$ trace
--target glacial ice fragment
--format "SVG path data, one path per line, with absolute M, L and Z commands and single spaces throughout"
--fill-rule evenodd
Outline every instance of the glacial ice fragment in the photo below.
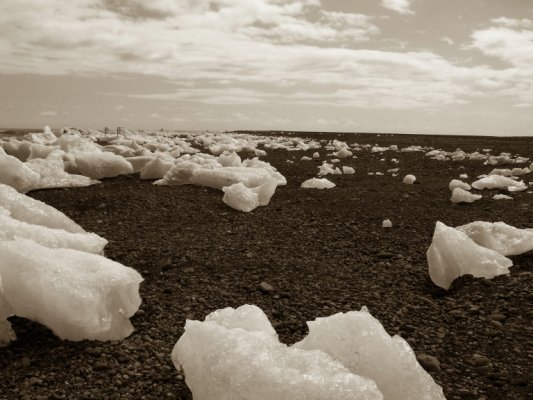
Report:
M 36 321 L 48 327 L 61 339 L 76 340 L 88 339 L 105 341 L 123 339 L 133 332 L 133 327 L 129 319 L 140 307 L 139 285 L 143 279 L 135 270 L 101 256 L 70 249 L 51 249 L 40 245 L 30 240 L 18 239 L 12 241 L 0 241 L 0 272 L 3 296 L 15 315 Z
M 464 233 L 457 229 L 447 226 L 441 222 L 437 221 L 431 245 L 427 252 L 427 258 L 430 278 L 436 285 L 445 289 L 449 288 L 453 280 L 462 275 L 466 274 L 470 274 L 476 277 L 492 278 L 495 276 L 509 273 L 509 269 L 512 265 L 512 261 L 506 257 L 495 251 L 478 245 Z
M 403 179 L 403 183 L 408 184 L 414 184 L 415 180 L 416 182 L 416 177 L 414 175 L 408 174 Z
M 457 179 L 453 179 L 450 183 L 449 185 L 449 189 L 452 191 L 457 187 L 467 191 L 471 190 L 471 186 L 467 183 Z
M 326 189 L 329 189 L 335 187 L 336 185 L 332 182 L 327 179 L 323 178 L 320 179 L 316 178 L 312 178 L 303 182 L 301 185 L 302 188 Z
M 208 315 L 204 322 L 187 320 L 184 333 L 177 342 L 172 352 L 172 361 L 177 369 L 183 368 L 186 382 L 193 394 L 194 400 L 320 400 L 324 399 L 337 400 L 380 400 L 384 398 L 372 380 L 351 373 L 340 363 L 321 351 L 304 350 L 287 346 L 279 342 L 276 334 L 265 314 L 257 306 L 245 305 L 236 309 L 228 308 L 216 311 Z
M 328 354 L 334 359 L 338 361 L 354 374 L 374 380 L 386 400 L 445 400 L 441 387 L 435 383 L 431 376 L 420 366 L 412 349 L 404 339 L 397 335 L 391 337 L 385 330 L 380 322 L 369 313 L 365 306 L 359 311 L 352 311 L 345 313 L 338 313 L 331 316 L 318 318 L 307 323 L 310 333 L 300 342 L 293 347 L 306 350 L 320 350 Z
M 533 229 L 520 229 L 501 222 L 494 222 L 477 221 L 457 227 L 456 229 L 464 233 L 477 244 L 486 248 L 494 250 L 504 256 L 517 255 L 533 250 Z
M 393 225 L 391 221 L 389 220 L 391 219 L 385 219 L 384 221 L 383 219 L 382 226 L 384 228 L 391 228 Z
M 472 187 L 479 190 L 488 189 L 506 189 L 509 191 L 519 191 L 524 190 L 528 187 L 526 186 L 523 181 L 516 181 L 510 178 L 504 176 L 498 175 L 489 175 L 478 180 L 472 183 Z
M 473 194 L 465 190 L 460 187 L 455 187 L 452 192 L 452 194 L 450 200 L 453 203 L 472 203 L 482 198 L 482 196 L 480 195 Z

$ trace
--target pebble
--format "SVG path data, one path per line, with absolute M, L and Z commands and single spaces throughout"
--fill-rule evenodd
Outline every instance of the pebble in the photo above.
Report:
M 422 353 L 417 355 L 417 359 L 424 369 L 428 371 L 438 372 L 441 371 L 440 361 L 435 357 L 424 353 Z
M 475 366 L 486 366 L 490 364 L 490 360 L 486 357 L 478 354 L 474 354 L 471 360 L 471 363 Z
M 261 292 L 265 293 L 269 293 L 274 291 L 275 290 L 273 286 L 270 284 L 264 281 L 259 284 L 258 288 Z

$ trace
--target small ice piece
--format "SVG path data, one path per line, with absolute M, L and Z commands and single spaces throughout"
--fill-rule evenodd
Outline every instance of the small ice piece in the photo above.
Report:
M 312 158 L 307 156 L 303 156 L 302 158 L 301 156 L 301 161 L 307 161 L 312 160 Z
M 509 273 L 509 268 L 513 264 L 511 260 L 495 251 L 478 245 L 463 232 L 457 229 L 448 226 L 438 221 L 436 225 L 431 245 L 427 252 L 427 260 L 429 268 L 429 274 L 432 281 L 438 286 L 448 289 L 453 281 L 458 277 L 465 274 L 470 274 L 476 277 L 483 277 L 489 279 L 499 275 Z
M 74 165 L 73 167 L 75 172 L 93 179 L 99 179 L 119 176 L 120 175 L 133 173 L 133 166 L 124 157 L 108 152 L 95 151 L 93 152 L 82 152 L 74 154 Z
M 80 233 L 73 233 L 60 229 L 54 229 L 39 225 L 32 224 L 12 218 L 10 211 L 0 205 L 0 226 L 2 227 L 0 231 L 0 241 L 5 240 L 12 240 L 19 238 L 30 239 L 44 246 L 52 248 L 68 248 L 96 254 L 103 254 L 103 248 L 107 245 L 108 241 L 96 234 L 84 232 Z
M 320 154 L 318 152 L 314 152 L 312 157 L 315 159 L 316 159 L 320 158 Z
M 414 175 L 408 174 L 403 179 L 403 183 L 408 184 L 412 184 L 416 181 L 416 177 Z
M 306 350 L 318 350 L 323 351 L 342 364 L 354 374 L 374 380 L 386 400 L 445 400 L 442 389 L 422 367 L 418 362 L 414 352 L 408 343 L 398 335 L 391 337 L 385 330 L 381 323 L 369 313 L 365 306 L 359 311 L 352 311 L 345 313 L 338 313 L 328 317 L 321 317 L 307 323 L 310 333 L 293 347 Z
M 333 163 L 338 163 L 342 160 L 338 159 L 331 159 L 330 162 Z
M 332 182 L 325 178 L 317 179 L 319 178 L 312 178 L 303 182 L 301 185 L 302 188 L 326 189 L 329 189 L 335 187 L 336 185 Z
M 457 187 L 467 191 L 471 190 L 471 186 L 467 183 L 460 180 L 454 179 L 450 182 L 449 187 L 449 189 L 452 191 Z
M 391 173 L 395 173 L 399 171 L 399 168 L 391 168 L 393 169 L 388 169 L 387 172 Z
M 231 207 L 240 211 L 249 212 L 260 206 L 267 206 L 277 187 L 278 183 L 274 177 L 266 180 L 263 184 L 254 188 L 248 188 L 241 182 L 222 188 L 224 194 L 222 201 Z
M 492 198 L 495 200 L 513 200 L 513 197 L 507 195 L 501 194 L 495 194 Z
M 128 157 L 125 159 L 132 165 L 134 174 L 135 173 L 139 173 L 145 166 L 147 164 L 155 159 L 155 157 L 154 156 L 146 155 L 138 155 L 140 156 Z
M 391 221 L 389 220 L 391 219 L 385 219 L 384 221 L 383 219 L 382 226 L 384 228 L 391 228 L 393 225 Z
M 506 189 L 509 191 L 518 191 L 525 190 L 527 187 L 523 181 L 516 181 L 510 178 L 499 175 L 489 175 L 478 180 L 472 183 L 472 187 L 479 190 L 488 189 Z
M 512 171 L 511 170 L 513 176 L 518 176 L 528 174 L 532 171 L 527 167 L 523 168 L 513 168 Z
M 183 369 L 185 373 L 185 380 L 192 393 L 195 400 L 232 400 L 236 399 L 249 400 L 382 400 L 382 395 L 374 382 L 370 379 L 353 374 L 340 363 L 321 351 L 303 350 L 280 343 L 275 332 L 266 316 L 257 306 L 244 305 L 236 309 L 228 308 L 215 311 L 208 315 L 203 322 L 190 320 L 186 320 L 185 331 L 176 344 L 171 355 L 173 363 L 178 370 Z
M 483 221 L 476 221 L 469 224 L 457 227 L 456 229 L 464 233 L 478 245 L 494 250 L 505 256 L 514 255 L 518 255 L 533 250 L 533 229 L 520 229 L 501 222 L 492 223 Z
M 267 155 L 267 152 L 263 150 L 257 149 L 255 149 L 254 154 L 258 157 L 263 157 Z
M 453 203 L 472 203 L 482 198 L 482 196 L 480 195 L 473 194 L 459 187 L 455 187 L 452 192 L 452 194 L 450 200 Z
M 338 151 L 333 153 L 333 156 L 339 158 L 339 159 L 343 159 L 353 155 L 353 153 L 349 150 L 347 148 L 343 148 Z
M 462 179 L 467 179 L 468 177 L 468 175 L 466 174 L 460 174 L 459 178 Z
M 77 233 L 86 231 L 83 228 L 57 209 L 42 202 L 25 195 L 17 192 L 14 188 L 0 183 L 0 206 L 6 208 L 10 213 L 12 217 L 18 220 L 26 222 L 30 224 L 41 225 L 49 228 L 58 229 L 62 229 L 68 232 Z
M 354 174 L 355 172 L 354 168 L 353 168 L 349 166 L 343 166 L 342 169 L 343 174 Z
M 494 169 L 487 175 L 499 175 L 507 177 L 509 177 L 513 175 L 511 169 Z
M 381 172 L 375 172 L 375 175 L 378 176 L 382 176 L 385 175 Z
M 48 327 L 61 339 L 76 340 L 86 339 L 107 341 L 123 339 L 134 331 L 129 319 L 140 306 L 139 286 L 143 279 L 135 270 L 101 256 L 70 249 L 52 249 L 40 245 L 30 240 L 19 239 L 0 242 L 0 272 L 3 296 L 15 315 L 38 322 Z

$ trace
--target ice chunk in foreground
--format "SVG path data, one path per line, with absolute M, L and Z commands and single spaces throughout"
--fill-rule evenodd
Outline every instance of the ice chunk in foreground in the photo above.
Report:
M 386 400 L 445 400 L 441 387 L 435 383 L 431 376 L 420 366 L 412 349 L 404 339 L 397 335 L 391 337 L 385 330 L 380 322 L 375 318 L 364 307 L 359 311 L 353 311 L 345 313 L 338 313 L 329 317 L 321 318 L 308 322 L 309 332 L 308 336 L 293 346 L 305 350 L 320 350 L 328 354 L 334 359 L 340 362 L 353 373 L 374 380 Z
M 276 334 L 264 313 L 257 306 L 245 305 L 237 309 L 229 308 L 218 310 L 208 315 L 204 322 L 187 320 L 184 333 L 177 342 L 172 352 L 172 361 L 177 369 L 184 368 L 186 382 L 192 393 L 195 400 L 321 400 L 379 400 L 383 397 L 372 380 L 351 373 L 343 366 L 322 351 L 312 351 L 289 347 L 279 342 Z
M 147 163 L 141 170 L 140 173 L 140 179 L 150 180 L 161 179 L 174 165 L 174 159 L 170 157 L 166 158 L 158 157 Z
M 476 277 L 492 278 L 499 275 L 509 273 L 509 269 L 512 265 L 512 261 L 493 250 L 478 245 L 463 232 L 454 228 L 448 226 L 438 221 L 436 225 L 431 245 L 427 252 L 427 258 L 430 278 L 437 285 L 447 290 L 454 279 L 465 274 L 470 274 Z
M 143 279 L 135 270 L 101 256 L 70 249 L 51 249 L 25 239 L 16 240 L 0 242 L 0 274 L 2 281 L 3 296 L 15 315 L 36 321 L 48 327 L 61 339 L 76 340 L 90 339 L 97 340 L 118 340 L 126 337 L 134 331 L 129 319 L 140 307 L 139 285 Z
M 452 191 L 457 187 L 467 191 L 471 190 L 471 186 L 467 183 L 457 179 L 453 179 L 450 183 L 449 185 L 449 189 Z
M 385 219 L 384 221 L 383 219 L 382 226 L 384 228 L 391 228 L 393 225 L 391 221 L 389 220 L 391 219 Z
M 6 154 L 4 150 L 0 146 L 0 184 L 5 184 L 10 186 L 22 193 L 27 192 L 36 186 L 40 178 L 39 174 L 31 170 L 31 169 L 18 159 L 12 156 Z
M 414 175 L 408 174 L 403 179 L 403 183 L 408 184 L 414 184 L 415 180 L 416 182 L 416 177 Z
M 478 200 L 482 198 L 482 196 L 480 195 L 473 194 L 459 187 L 455 187 L 452 192 L 452 194 L 450 200 L 453 203 L 460 203 L 464 202 L 467 203 L 471 203 Z
M 74 156 L 74 165 L 73 167 L 75 172 L 93 179 L 99 179 L 119 176 L 120 175 L 133 173 L 133 166 L 124 157 L 108 152 L 95 151 L 93 152 L 88 152 L 76 153 Z
M 520 229 L 501 222 L 492 223 L 483 221 L 475 221 L 475 222 L 457 227 L 456 229 L 464 233 L 478 245 L 494 250 L 505 256 L 512 255 L 518 255 L 533 250 L 533 229 Z
M 44 246 L 52 248 L 68 248 L 96 254 L 103 254 L 103 248 L 107 245 L 108 241 L 96 234 L 84 232 L 80 233 L 73 233 L 60 229 L 53 229 L 39 225 L 31 224 L 16 219 L 11 216 L 9 210 L 0 206 L 0 240 L 12 240 L 19 238 L 30 239 Z
M 472 183 L 472 187 L 479 190 L 488 189 L 506 189 L 509 191 L 519 191 L 524 190 L 528 187 L 526 186 L 523 181 L 516 181 L 510 178 L 499 175 L 489 175 L 478 180 Z
M 241 182 L 222 188 L 224 192 L 223 202 L 235 209 L 246 212 L 250 212 L 259 206 L 267 206 L 277 187 L 277 180 L 274 178 L 270 178 L 261 185 L 254 188 L 248 188 Z
M 0 183 L 0 206 L 5 208 L 10 211 L 12 217 L 18 220 L 26 222 L 30 224 L 41 225 L 49 228 L 58 229 L 62 229 L 66 231 L 74 233 L 85 232 L 84 229 L 57 209 L 23 194 L 18 193 L 14 188 Z
M 301 185 L 302 188 L 306 188 L 325 189 L 329 189 L 335 187 L 336 185 L 332 182 L 325 178 L 317 179 L 319 178 L 312 178 L 303 182 Z

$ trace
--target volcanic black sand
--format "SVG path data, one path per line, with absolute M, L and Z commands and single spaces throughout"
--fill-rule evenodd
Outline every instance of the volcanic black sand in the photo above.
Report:
M 478 220 L 501 221 L 520 228 L 533 228 L 533 194 L 523 192 L 512 194 L 514 201 L 496 201 L 490 197 L 499 191 L 484 191 L 482 200 L 469 205 L 453 205 L 450 201 L 449 181 L 466 172 L 471 179 L 494 168 L 479 161 L 437 161 L 424 157 L 424 153 L 358 152 L 356 158 L 339 163 L 355 167 L 355 175 L 327 176 L 338 186 L 330 190 L 300 189 L 301 182 L 315 176 L 320 161 L 298 161 L 313 152 L 268 151 L 266 159 L 288 179 L 288 186 L 278 188 L 270 204 L 248 213 L 235 211 L 222 203 L 222 192 L 202 187 L 159 187 L 134 175 L 105 180 L 101 185 L 84 188 L 35 191 L 29 194 L 63 211 L 89 231 L 96 232 L 109 240 L 105 256 L 139 270 L 146 281 L 141 285 L 142 307 L 132 319 L 136 331 L 124 341 L 110 343 L 61 341 L 39 324 L 15 317 L 11 319 L 19 340 L 0 350 L 0 399 L 191 399 L 190 391 L 170 361 L 170 352 L 183 331 L 186 318 L 201 319 L 216 309 L 250 303 L 265 310 L 283 342 L 292 344 L 307 334 L 305 321 L 366 306 L 391 334 L 399 334 L 408 341 L 417 354 L 427 354 L 437 358 L 441 366 L 425 366 L 449 399 L 532 399 L 531 366 L 533 358 L 531 312 L 532 253 L 514 257 L 510 275 L 488 280 L 463 277 L 456 281 L 449 292 L 438 290 L 429 279 L 426 255 L 437 219 L 452 227 Z M 439 137 L 398 135 L 298 134 L 309 137 L 384 145 L 427 145 L 452 151 L 459 147 L 468 152 L 489 147 L 494 155 L 502 151 L 533 157 L 533 138 Z M 398 166 L 390 162 L 391 157 L 399 159 L 400 176 L 392 177 L 386 170 Z M 404 185 L 401 178 L 408 173 L 416 175 L 419 184 Z M 262 292 L 257 286 L 264 281 L 275 287 L 273 292 Z M 380 227 L 386 217 L 395 224 L 390 230 Z M 367 175 L 380 170 L 385 176 Z M 320 149 L 321 160 L 327 151 Z M 532 173 L 524 179 L 533 181 Z

